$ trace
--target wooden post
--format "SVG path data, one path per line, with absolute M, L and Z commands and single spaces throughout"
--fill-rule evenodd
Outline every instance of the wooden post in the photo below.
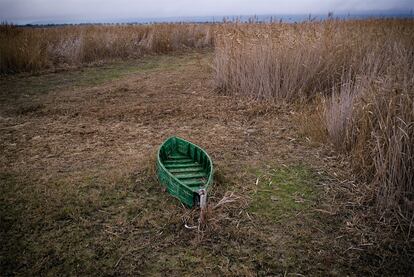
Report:
M 207 191 L 204 189 L 200 189 L 198 192 L 198 193 L 200 197 L 200 225 L 204 225 L 205 221 L 205 216 L 207 204 Z

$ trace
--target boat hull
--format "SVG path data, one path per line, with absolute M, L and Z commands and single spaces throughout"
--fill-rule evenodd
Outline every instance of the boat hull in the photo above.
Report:
M 188 207 L 192 207 L 200 204 L 200 195 L 209 190 L 213 181 L 213 163 L 207 152 L 200 147 L 190 142 L 178 137 L 169 137 L 160 147 L 157 154 L 157 175 L 160 183 L 164 186 L 170 194 L 177 198 Z

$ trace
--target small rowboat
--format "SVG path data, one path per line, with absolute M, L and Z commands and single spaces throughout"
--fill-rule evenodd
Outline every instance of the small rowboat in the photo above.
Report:
M 160 147 L 157 154 L 157 175 L 161 184 L 165 186 L 170 194 L 176 197 L 183 203 L 189 207 L 198 206 L 204 207 L 206 202 L 207 192 L 213 181 L 213 164 L 210 157 L 202 148 L 190 142 L 178 137 L 169 137 Z

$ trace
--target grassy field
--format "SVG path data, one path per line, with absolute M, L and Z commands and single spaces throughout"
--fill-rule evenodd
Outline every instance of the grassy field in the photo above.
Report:
M 140 275 L 325 276 L 407 276 L 414 274 L 413 204 L 414 98 L 413 20 L 388 20 L 344 21 L 328 20 L 298 24 L 247 24 L 233 23 L 209 25 L 167 24 L 144 26 L 91 26 L 38 29 L 23 29 L 7 25 L 0 26 L 0 163 L 0 275 Z M 191 230 L 184 226 L 198 226 L 199 210 L 186 208 L 162 189 L 155 176 L 155 154 L 158 146 L 170 135 L 180 136 L 203 147 L 212 158 L 216 170 L 208 207 L 206 225 Z
M 156 275 L 162 272 L 169 275 L 308 275 L 360 275 L 405 274 L 412 271 L 412 252 L 406 252 L 410 246 L 386 233 L 380 234 L 364 219 L 369 213 L 356 197 L 347 162 L 335 155 L 329 147 L 316 147 L 300 134 L 294 115 L 297 111 L 288 105 L 259 102 L 217 94 L 210 83 L 212 52 L 192 52 L 187 54 L 150 57 L 141 60 L 32 76 L 20 75 L 3 77 L 1 87 L 1 212 L 1 261 L 2 275 Z M 207 224 L 203 230 L 188 230 L 183 226 L 196 224 L 199 212 L 187 209 L 163 191 L 154 176 L 155 150 L 162 140 L 173 134 L 187 138 L 206 148 L 211 155 L 216 167 L 215 181 L 210 199 Z M 219 204 L 224 197 L 226 204 Z

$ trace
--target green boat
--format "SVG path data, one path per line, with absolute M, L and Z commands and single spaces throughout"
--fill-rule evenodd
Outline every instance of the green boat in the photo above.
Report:
M 200 147 L 190 142 L 178 137 L 169 137 L 160 147 L 157 154 L 157 175 L 160 183 L 166 187 L 168 192 L 179 199 L 183 203 L 190 207 L 197 206 L 204 207 L 206 202 L 207 193 L 213 181 L 213 164 L 208 154 Z

